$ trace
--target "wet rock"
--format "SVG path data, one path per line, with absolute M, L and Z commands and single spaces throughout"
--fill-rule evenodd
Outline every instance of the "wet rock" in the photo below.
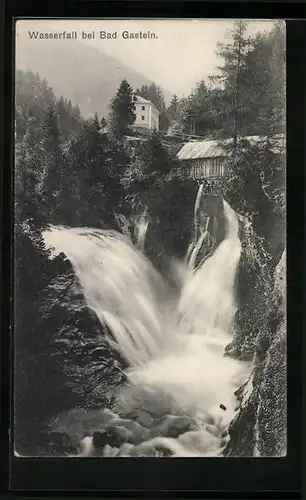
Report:
M 222 439 L 220 443 L 220 447 L 224 448 L 227 444 L 229 440 L 229 435 L 228 438 L 225 439 L 225 438 Z
M 113 443 L 114 439 L 110 436 L 109 435 L 106 431 L 101 431 L 103 432 L 94 432 L 93 437 L 93 445 L 95 449 L 102 449 L 108 444 L 111 446 L 115 445 Z
M 272 256 L 269 252 L 268 245 L 264 238 L 258 235 L 251 224 L 242 219 L 240 222 L 240 237 L 242 244 L 242 250 L 236 278 L 236 282 L 238 309 L 235 317 L 234 332 L 234 337 L 232 341 L 225 349 L 225 355 L 244 361 L 252 361 L 256 350 L 258 333 L 263 327 L 265 323 L 264 311 L 272 291 L 274 266 Z
M 198 430 L 199 426 L 197 422 L 193 419 L 189 417 L 179 417 L 168 415 L 163 417 L 156 426 L 152 428 L 151 433 L 151 437 L 163 436 L 165 437 L 176 438 L 180 435 L 186 432 L 193 430 Z
M 122 426 L 109 426 L 105 431 L 101 432 L 95 432 L 93 436 L 93 441 L 94 447 L 99 449 L 103 448 L 107 445 L 120 448 L 122 444 L 133 441 L 133 435 L 129 430 Z
M 127 442 L 132 442 L 133 440 L 133 435 L 131 431 L 125 427 L 121 426 L 115 426 L 113 427 L 108 427 L 107 432 L 110 436 L 111 435 L 115 437 L 115 442 L 114 446 L 119 447 L 123 444 Z
M 48 444 L 47 446 L 48 454 L 57 455 L 77 454 L 78 450 L 76 441 L 75 441 L 67 434 L 63 432 L 55 432 L 57 431 L 48 433 Z
M 48 287 L 47 301 L 43 306 L 43 312 L 46 319 L 46 330 L 52 332 L 52 343 L 56 352 L 55 360 L 60 367 L 71 391 L 71 396 L 75 404 L 97 408 L 109 405 L 111 392 L 122 382 L 122 376 L 120 366 L 118 366 L 117 354 L 111 349 L 105 338 L 106 328 L 102 327 L 93 311 L 89 309 L 74 272 L 68 261 L 61 273 L 53 278 Z M 59 327 L 54 331 L 54 318 L 58 319 L 56 323 Z
M 158 456 L 167 457 L 173 456 L 173 451 L 165 446 L 163 445 L 157 445 L 156 444 L 155 449 L 158 454 Z
M 187 417 L 176 417 L 171 423 L 168 429 L 167 436 L 168 437 L 176 438 L 181 434 L 183 434 L 189 431 L 195 430 L 199 429 L 199 426 L 196 421 Z
M 154 420 L 152 416 L 147 412 L 143 410 L 137 410 L 130 412 L 123 417 L 134 420 L 142 426 L 147 428 L 151 428 L 154 422 Z
M 114 435 L 118 436 L 121 433 L 125 432 L 124 436 L 128 437 L 124 442 L 128 441 L 134 444 L 138 444 L 142 442 L 147 440 L 149 436 L 149 430 L 141 426 L 139 423 L 129 419 L 117 418 L 112 421 L 107 427 L 106 430 L 110 435 Z M 121 430 L 125 428 L 125 431 Z
M 239 391 L 240 406 L 239 411 L 229 427 L 230 440 L 224 452 L 225 456 L 237 456 L 241 457 L 260 456 L 280 457 L 286 455 L 287 445 L 287 382 L 286 378 L 287 366 L 286 339 L 286 306 L 285 273 L 286 253 L 284 252 L 275 272 L 275 282 L 274 289 L 265 306 L 263 316 L 265 323 L 258 337 L 255 361 L 255 367 L 248 382 L 241 387 Z M 264 338 L 264 345 L 261 343 Z M 268 321 L 272 317 L 273 321 Z
M 73 409 L 60 415 L 50 424 L 53 431 L 65 433 L 70 436 L 72 440 L 78 442 L 86 436 L 91 435 L 95 432 L 102 432 L 111 421 L 117 418 L 116 414 L 107 409 L 90 409 L 90 410 L 78 408 L 77 409 Z

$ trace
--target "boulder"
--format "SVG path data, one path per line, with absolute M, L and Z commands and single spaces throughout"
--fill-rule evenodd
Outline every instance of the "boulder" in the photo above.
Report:
M 144 410 L 134 410 L 123 416 L 126 418 L 134 420 L 142 426 L 147 428 L 151 428 L 154 422 L 154 421 L 153 417 L 149 413 Z
M 195 420 L 190 417 L 168 415 L 159 420 L 158 424 L 152 428 L 150 434 L 151 438 L 159 436 L 174 438 L 176 438 L 182 434 L 192 430 L 199 430 L 199 425 Z
M 64 432 L 58 432 L 54 431 L 53 433 L 52 431 L 48 433 L 47 454 L 50 455 L 54 455 L 58 456 L 67 455 L 73 455 L 78 453 L 78 449 L 77 442 L 70 436 Z
M 149 436 L 149 430 L 143 427 L 137 422 L 129 419 L 117 418 L 112 421 L 106 428 L 106 432 L 110 435 L 118 436 L 119 434 L 126 437 L 125 442 L 129 441 L 134 444 L 138 444 L 143 442 L 147 440 Z

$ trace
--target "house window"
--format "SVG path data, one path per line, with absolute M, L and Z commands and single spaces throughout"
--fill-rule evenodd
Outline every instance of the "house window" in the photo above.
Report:
M 144 114 L 143 116 L 142 114 L 141 119 L 144 120 L 145 118 Z
M 145 106 L 143 104 L 142 108 L 143 112 L 145 110 Z

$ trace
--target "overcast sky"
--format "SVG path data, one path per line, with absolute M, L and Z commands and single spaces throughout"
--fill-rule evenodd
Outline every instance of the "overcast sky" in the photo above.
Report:
M 215 72 L 215 68 L 219 62 L 215 52 L 218 41 L 224 41 L 233 27 L 234 21 L 229 20 L 128 20 L 50 20 L 23 20 L 17 23 L 17 33 L 22 41 L 21 37 L 26 35 L 27 30 L 38 30 L 44 32 L 77 30 L 79 41 L 83 30 L 87 32 L 95 31 L 95 40 L 84 40 L 84 43 L 90 44 L 103 52 L 116 58 L 134 68 L 165 88 L 181 96 L 202 79 Z M 125 30 L 132 32 L 154 32 L 158 38 L 138 40 L 122 39 L 120 34 Z M 248 29 L 249 33 L 271 29 L 273 21 L 249 21 Z M 118 39 L 101 40 L 99 36 L 100 31 L 118 32 Z M 74 43 L 71 39 L 66 43 Z

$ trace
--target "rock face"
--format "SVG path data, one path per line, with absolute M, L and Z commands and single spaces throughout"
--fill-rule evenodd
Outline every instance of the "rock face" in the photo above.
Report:
M 52 336 L 55 347 L 55 362 L 58 361 L 67 379 L 67 384 L 83 406 L 98 407 L 110 401 L 113 392 L 122 379 L 122 373 L 117 355 L 112 351 L 104 338 L 104 332 L 94 313 L 87 307 L 85 300 L 73 271 L 69 266 L 66 271 L 54 277 L 48 288 L 48 301 L 45 305 L 47 328 L 52 331 L 53 318 L 58 317 L 57 327 Z
M 233 341 L 227 346 L 226 351 L 230 356 L 247 361 L 253 360 L 256 350 L 258 333 L 263 329 L 266 321 L 265 315 L 266 307 L 271 295 L 273 287 L 273 275 L 274 269 L 272 257 L 268 251 L 265 240 L 257 235 L 253 229 L 252 223 L 241 217 L 240 222 L 240 237 L 242 245 L 241 256 L 236 278 L 237 301 L 238 307 L 235 319 Z
M 208 232 L 212 235 L 215 245 L 218 245 L 223 239 L 225 235 L 225 222 L 223 206 L 222 198 L 217 195 L 208 194 L 204 194 L 201 205 L 201 216 L 208 216 L 210 219 L 208 227 Z M 204 190 L 205 193 L 205 187 Z
M 122 366 L 121 361 L 106 342 L 103 329 L 93 313 L 88 308 L 70 263 L 61 256 L 51 260 L 42 256 L 46 269 L 46 286 L 39 294 L 39 302 L 35 310 L 37 322 L 30 331 L 32 337 L 28 334 L 27 351 L 19 340 L 20 358 L 28 363 L 26 373 L 32 374 L 30 379 L 19 377 L 17 388 L 18 400 L 15 449 L 22 456 L 38 456 L 51 455 L 58 456 L 71 453 L 78 444 L 78 439 L 71 438 L 65 429 L 50 427 L 49 425 L 55 416 L 72 408 L 93 409 L 111 407 L 113 395 L 116 388 L 123 380 Z
M 237 396 L 240 402 L 240 407 L 237 416 L 231 424 L 229 430 L 230 440 L 224 452 L 225 456 L 264 456 L 277 457 L 286 455 L 287 415 L 286 346 L 286 253 L 285 249 L 274 273 L 274 287 L 270 297 L 262 311 L 263 322 L 257 337 L 255 352 L 255 367 L 247 383 L 237 391 Z

